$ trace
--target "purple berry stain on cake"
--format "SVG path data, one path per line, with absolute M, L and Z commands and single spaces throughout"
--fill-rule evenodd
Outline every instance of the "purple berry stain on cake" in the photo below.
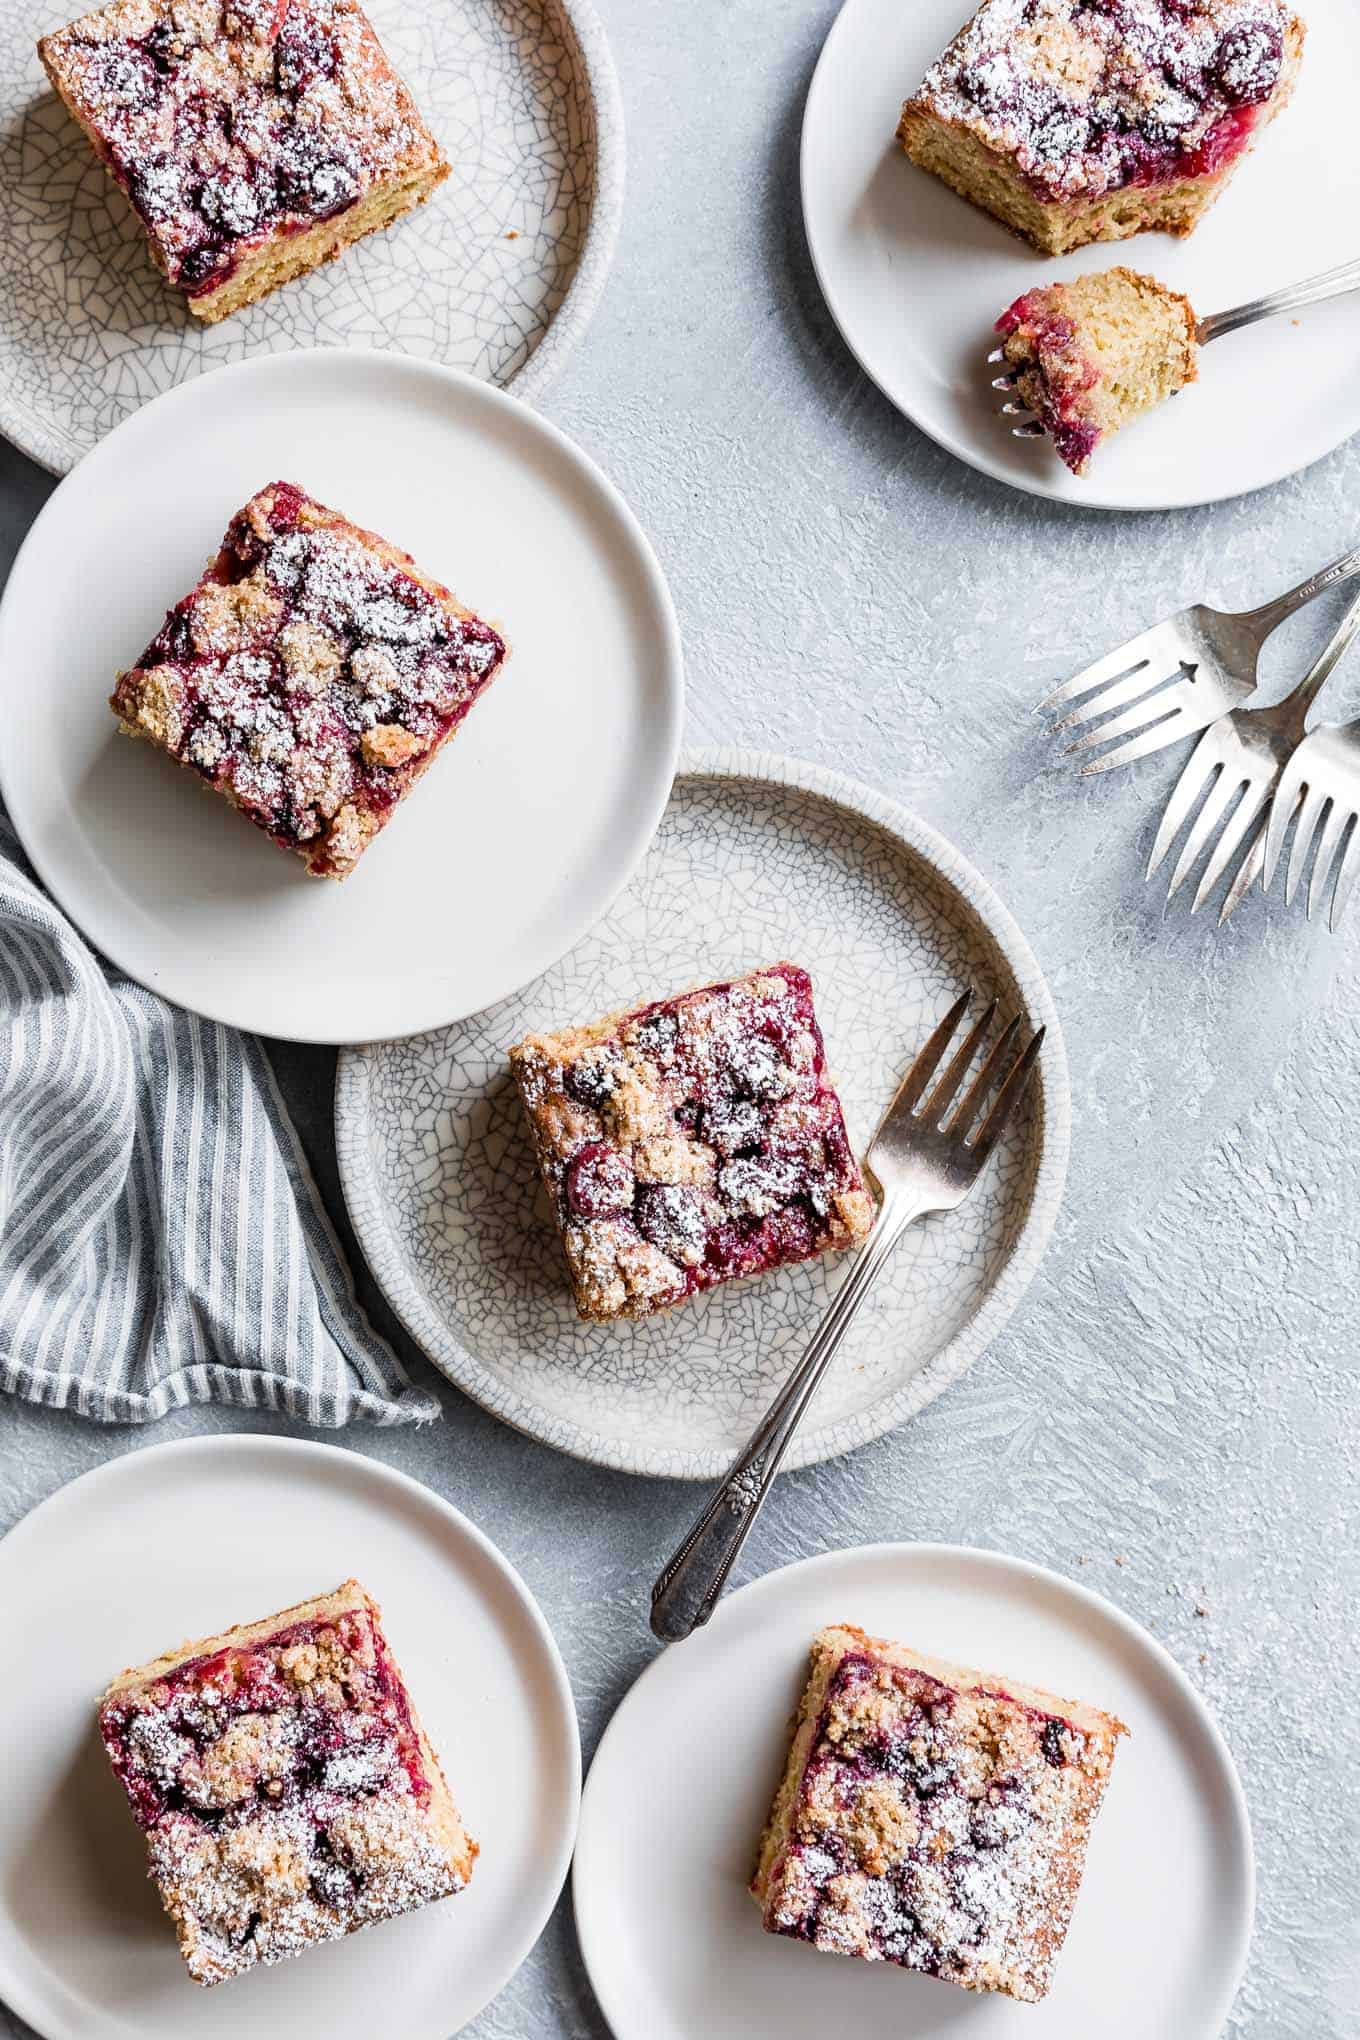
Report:
M 559 1055 L 553 1037 L 531 1037 L 512 1058 L 579 1295 L 587 1316 L 639 1315 L 733 1279 L 811 1256 L 865 1232 L 872 1215 L 827 1070 L 807 973 L 787 963 L 621 1016 L 613 1031 Z
M 366 60 L 366 23 L 328 0 L 266 0 L 266 5 L 217 7 L 194 0 L 134 38 L 100 35 L 69 41 L 63 60 L 88 115 L 97 147 L 144 221 L 165 261 L 170 281 L 194 297 L 215 289 L 232 277 L 244 252 L 274 233 L 294 234 L 346 210 L 408 157 L 420 139 L 400 99 L 398 82 Z M 363 75 L 370 96 L 358 104 L 352 82 Z
M 327 514 L 302 518 L 310 499 L 292 483 L 280 482 L 261 492 L 232 522 L 214 565 L 195 590 L 171 611 L 132 674 L 142 697 L 163 668 L 171 718 L 164 745 L 205 780 L 221 788 L 283 847 L 296 850 L 320 843 L 337 813 L 347 808 L 383 818 L 405 791 L 404 767 L 433 751 L 465 717 L 505 656 L 504 642 L 489 625 L 454 614 L 420 581 L 366 542 L 367 535 Z
M 1044 200 L 1213 175 L 1246 146 L 1259 108 L 1273 93 L 1283 70 L 1285 10 L 1271 0 L 1091 0 L 992 0 L 928 75 L 922 90 L 945 115 L 982 116 Z M 1030 43 L 1044 37 L 1047 51 L 1068 52 L 1070 64 L 1036 60 Z
M 833 1678 L 801 1787 L 800 1804 L 812 1811 L 808 1838 L 790 1844 L 801 1873 L 792 1886 L 805 1897 L 802 1911 L 780 1917 L 778 1931 L 819 1946 L 899 1964 L 932 1976 L 957 1966 L 960 1956 L 1011 1933 L 1019 1895 L 1034 1884 L 1039 1867 L 1031 1858 L 1043 1847 L 1030 1782 L 1020 1771 L 994 1771 L 980 1785 L 974 1755 L 954 1723 L 957 1694 L 919 1671 L 907 1675 L 888 1733 L 876 1730 L 866 1709 L 863 1733 L 827 1735 L 832 1719 L 854 1719 L 884 1677 L 882 1665 L 867 1656 L 846 1656 Z M 1061 1766 L 1076 1730 L 1027 1708 L 1034 1722 L 1044 1765 Z M 846 1909 L 849 1887 L 854 1886 L 853 1919 Z

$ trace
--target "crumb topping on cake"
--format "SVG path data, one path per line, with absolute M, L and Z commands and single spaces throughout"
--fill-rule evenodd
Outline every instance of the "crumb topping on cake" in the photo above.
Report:
M 42 45 L 43 56 L 142 218 L 171 281 L 193 297 L 215 289 L 231 275 L 243 250 L 279 230 L 297 231 L 347 210 L 371 189 L 414 165 L 439 166 L 442 158 L 356 0 L 148 0 L 119 0 L 117 4 L 83 17 Z
M 464 1880 L 450 1857 L 447 1837 L 429 1817 L 431 1783 L 407 1695 L 371 1607 L 285 1625 L 270 1635 L 179 1662 L 163 1677 L 107 1695 L 100 1712 L 101 1736 L 136 1819 L 147 1834 L 150 1869 L 179 1928 L 185 1960 L 197 1980 L 211 1983 L 459 1890 Z
M 1042 1997 L 1080 1875 L 1078 1850 L 1094 1788 L 1104 1787 L 1112 1748 L 1064 1717 L 1049 1715 L 1000 1689 L 956 1688 L 922 1670 L 852 1648 L 837 1663 L 812 1733 L 766 1915 L 766 1927 L 838 1953 L 892 1962 L 971 1987 Z
M 411 562 L 283 482 L 259 493 L 233 521 L 217 559 L 197 588 L 173 610 L 135 668 L 121 676 L 111 704 L 126 723 L 181 759 L 228 796 L 285 847 L 301 850 L 316 872 L 343 872 L 404 791 L 413 773 L 461 722 L 505 656 L 501 637 L 411 570 Z
M 1280 83 L 1292 13 L 1282 0 L 987 0 L 926 76 L 917 100 L 942 119 L 961 124 L 1010 157 L 1043 200 L 1087 198 L 1116 189 L 1214 173 L 1245 147 L 1258 110 Z
M 824 1049 L 806 972 L 787 964 L 649 1006 L 569 1036 L 530 1036 L 511 1055 L 583 1313 L 592 1317 L 638 1316 L 723 1281 L 843 1245 L 867 1231 L 874 1213 L 849 1146 L 839 1102 L 826 1076 Z

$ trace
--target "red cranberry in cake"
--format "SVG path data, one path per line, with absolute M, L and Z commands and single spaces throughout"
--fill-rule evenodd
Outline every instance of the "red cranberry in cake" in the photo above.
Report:
M 1218 196 L 1258 131 L 1288 103 L 1301 59 L 1305 27 L 1283 0 L 985 0 L 903 107 L 898 137 L 912 160 L 1050 255 L 1151 229 L 1186 235 Z
M 185 1646 L 117 1677 L 100 1700 L 99 1727 L 108 1756 L 147 1843 L 151 1876 L 176 1927 L 183 1960 L 196 1983 L 212 1985 L 462 1890 L 479 1849 L 466 1833 L 386 1640 L 377 1606 L 353 1579 L 335 1591 L 270 1617 Z
M 1078 1893 L 1089 1832 L 1105 1790 L 1123 1724 L 1108 1714 L 1031 1687 L 935 1660 L 846 1624 L 819 1633 L 784 1775 L 762 1842 L 752 1887 L 767 1931 L 803 1940 L 824 1951 L 892 1963 L 966 1987 L 1035 2002 L 1045 1997 Z
M 120 675 L 110 703 L 128 734 L 145 738 L 191 769 L 321 877 L 345 877 L 492 680 L 506 655 L 504 640 L 394 546 L 313 500 L 293 484 L 278 481 L 261 490 L 232 521 L 222 546 L 195 589 L 175 607 L 135 667 Z
M 1027 291 L 1001 316 L 996 329 L 1003 337 L 1002 356 L 1015 380 L 1015 390 L 1050 435 L 1058 455 L 1075 474 L 1084 476 L 1097 445 L 1198 377 L 1198 320 L 1188 300 L 1151 278 L 1119 266 L 1106 272 Z
M 115 0 L 40 41 L 38 51 L 52 84 L 141 219 L 156 263 L 199 319 L 214 322 L 335 256 L 343 247 L 424 201 L 450 170 L 356 0 Z
M 567 1259 L 578 1311 L 587 1321 L 640 1318 L 729 1280 L 812 1257 L 862 1238 L 872 1226 L 873 1208 L 848 1142 L 841 1106 L 827 1074 L 808 973 L 786 961 L 730 983 L 720 983 L 555 1034 L 530 1035 L 509 1056 Z

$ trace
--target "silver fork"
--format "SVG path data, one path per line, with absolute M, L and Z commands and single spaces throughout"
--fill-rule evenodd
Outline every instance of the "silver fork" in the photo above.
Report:
M 1224 924 L 1265 865 L 1267 809 L 1288 762 L 1304 739 L 1306 718 L 1311 705 L 1360 630 L 1360 596 L 1355 597 L 1330 641 L 1303 679 L 1280 703 L 1258 709 L 1238 708 L 1216 721 L 1200 738 L 1173 791 L 1154 842 L 1145 877 L 1152 879 L 1197 802 L 1203 801 L 1173 871 L 1167 897 L 1175 895 L 1212 839 L 1218 834 L 1191 906 L 1194 913 L 1204 903 L 1240 848 L 1244 853 L 1218 918 Z
M 1291 904 L 1308 862 L 1310 846 L 1315 846 L 1305 906 L 1310 920 L 1326 893 L 1328 874 L 1335 871 L 1328 917 L 1330 929 L 1335 933 L 1360 868 L 1360 719 L 1346 724 L 1318 727 L 1307 735 L 1286 764 L 1273 798 L 1265 842 L 1263 886 L 1271 886 L 1291 819 L 1296 825 L 1286 872 L 1285 904 Z
M 1222 612 L 1197 603 L 1145 631 L 1067 680 L 1040 704 L 1041 712 L 1076 702 L 1054 727 L 1053 736 L 1109 716 L 1068 746 L 1064 755 L 1084 754 L 1118 738 L 1125 740 L 1083 764 L 1083 775 L 1104 772 L 1129 763 L 1199 732 L 1249 699 L 1257 691 L 1261 649 L 1277 627 L 1322 592 L 1360 573 L 1360 550 L 1348 552 L 1276 599 L 1246 613 Z
M 1045 1035 L 1042 1026 L 1016 1054 L 1019 1018 L 1010 1021 L 986 1055 L 957 1105 L 955 1101 L 997 1012 L 993 999 L 934 1081 L 973 997 L 970 990 L 959 997 L 927 1041 L 898 1090 L 865 1158 L 883 1196 L 878 1218 L 797 1368 L 655 1583 L 651 1599 L 651 1628 L 664 1643 L 681 1640 L 709 1619 L 773 1483 L 793 1437 L 864 1298 L 908 1226 L 926 1214 L 956 1209 L 970 1193 L 1026 1090 Z
M 1288 311 L 1341 296 L 1360 289 L 1360 261 L 1352 261 L 1318 275 L 1197 321 L 1196 341 L 1201 347 L 1224 335 Z M 999 407 L 1002 414 L 1018 420 L 1011 428 L 1012 436 L 1027 439 L 1044 437 L 1045 427 L 1030 409 L 1010 396 Z M 1000 392 L 1013 393 L 1018 383 L 1018 371 L 1008 370 L 992 379 L 992 388 Z M 1004 347 L 996 347 L 987 356 L 989 367 L 1005 363 Z

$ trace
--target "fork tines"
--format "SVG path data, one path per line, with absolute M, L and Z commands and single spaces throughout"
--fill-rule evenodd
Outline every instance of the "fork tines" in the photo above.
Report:
M 1019 420 L 1012 428 L 1012 436 L 1023 438 L 1043 437 L 1046 429 L 1030 407 L 1013 399 L 1018 385 L 1018 372 L 1009 368 L 991 379 L 991 388 L 1008 396 L 1008 400 L 999 406 L 1000 414 Z M 992 350 L 987 357 L 988 366 L 998 366 L 1005 361 L 1004 351 L 999 347 Z
M 1050 733 L 1055 736 L 1082 729 L 1083 733 L 1063 748 L 1066 756 L 1096 753 L 1080 766 L 1083 776 L 1101 773 L 1132 762 L 1204 728 L 1212 716 L 1195 684 L 1194 669 L 1186 666 L 1173 624 L 1161 623 L 1149 629 L 1064 682 L 1039 704 L 1041 713 L 1066 708 Z
M 1332 880 L 1328 927 L 1335 933 L 1360 871 L 1360 812 L 1334 799 L 1329 793 L 1304 783 L 1281 784 L 1272 807 L 1263 858 L 1265 888 L 1271 885 L 1291 822 L 1294 830 L 1286 870 L 1284 897 L 1286 906 L 1291 905 L 1312 859 L 1305 901 L 1306 919 L 1313 920 Z
M 936 1075 L 974 998 L 971 987 L 956 1000 L 917 1056 L 901 1086 L 888 1116 L 891 1120 L 908 1111 L 915 1122 L 963 1144 L 970 1164 L 980 1168 L 1005 1130 L 1031 1078 L 1046 1031 L 1042 1025 L 1019 1054 L 1013 1052 L 1021 1024 L 1018 1015 L 1009 1022 L 982 1059 L 960 1100 L 959 1093 L 997 1014 L 998 1002 L 993 997 L 954 1052 L 937 1081 Z

